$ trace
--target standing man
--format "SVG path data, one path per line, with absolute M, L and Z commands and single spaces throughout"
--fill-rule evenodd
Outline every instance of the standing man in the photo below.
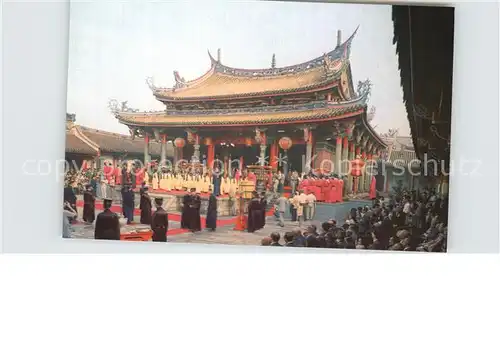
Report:
M 191 201 L 190 209 L 189 213 L 190 215 L 188 219 L 189 223 L 189 228 L 193 233 L 201 231 L 201 219 L 200 215 L 201 203 L 201 198 L 199 195 L 199 193 L 195 193 L 197 189 L 193 188 L 192 187 L 191 192 L 192 193 L 193 193 Z
M 313 220 L 314 218 L 316 207 L 316 196 L 312 192 L 306 195 L 307 205 L 306 207 L 307 209 L 306 217 L 305 215 L 306 220 Z
M 86 188 L 83 198 L 84 199 L 83 218 L 84 222 L 89 223 L 93 223 L 95 219 L 95 197 L 93 191 L 92 185 L 88 184 Z
M 140 203 L 140 208 L 141 212 L 140 217 L 140 223 L 143 224 L 151 224 L 152 217 L 151 214 L 151 210 L 152 206 L 151 199 L 148 193 L 148 186 L 144 186 L 141 190 Z
M 255 191 L 253 192 L 252 193 L 252 198 L 249 203 L 248 206 L 248 221 L 247 226 L 249 234 L 250 233 L 252 233 L 261 228 L 260 226 L 261 216 L 261 205 L 259 197 L 257 192 Z
M 152 241 L 159 242 L 167 242 L 168 220 L 168 213 L 162 208 L 163 202 L 163 198 L 155 198 L 156 211 L 153 213 L 151 221 L 151 228 L 153 232 Z
M 292 188 L 292 193 L 295 193 L 296 189 L 297 190 L 299 182 L 299 177 L 298 172 L 294 170 L 291 174 L 290 180 L 291 190 Z
M 182 204 L 181 221 L 181 228 L 189 228 L 189 224 L 191 208 L 192 194 L 189 192 L 183 196 Z
M 133 223 L 134 215 L 134 206 L 135 208 L 134 199 L 134 194 L 132 189 L 128 186 L 126 186 L 122 195 L 122 205 L 125 218 L 127 218 L 127 224 L 131 224 Z
M 288 199 L 283 195 L 285 194 L 280 194 L 280 196 L 277 201 L 276 203 L 277 209 L 279 215 L 278 219 L 279 221 L 279 225 L 282 227 L 284 227 L 284 213 L 285 213 L 288 202 Z
M 262 191 L 260 200 L 261 208 L 261 222 L 259 226 L 260 227 L 259 229 L 263 228 L 265 226 L 266 220 L 267 201 L 265 192 L 263 192 Z
M 112 199 L 104 199 L 103 202 L 104 211 L 98 214 L 95 225 L 94 239 L 111 240 L 120 240 L 120 227 L 118 215 L 110 210 L 112 202 Z
M 299 205 L 297 209 L 297 215 L 299 223 L 299 228 L 303 228 L 302 227 L 304 220 L 304 209 L 309 206 L 308 205 L 307 199 L 307 195 L 304 194 L 303 190 L 300 190 L 298 199 Z

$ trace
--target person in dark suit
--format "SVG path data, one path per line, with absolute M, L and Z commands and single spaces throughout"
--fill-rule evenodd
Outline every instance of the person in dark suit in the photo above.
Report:
M 262 218 L 261 211 L 261 202 L 258 196 L 258 193 L 254 191 L 252 194 L 252 198 L 248 205 L 248 220 L 247 227 L 250 234 L 261 228 L 261 222 Z
M 134 217 L 134 210 L 135 206 L 134 201 L 134 194 L 132 190 L 129 186 L 127 186 L 122 194 L 122 204 L 124 215 L 127 219 L 127 224 L 132 224 Z
M 217 226 L 217 200 L 214 194 L 215 193 L 212 193 L 209 198 L 207 211 L 206 222 L 206 228 L 207 228 L 211 231 L 215 231 L 215 230 Z
M 153 213 L 151 221 L 151 228 L 153 232 L 152 241 L 161 242 L 167 242 L 168 220 L 168 213 L 162 208 L 163 202 L 163 198 L 155 198 L 155 204 L 157 208 L 155 212 Z
M 189 214 L 188 220 L 189 224 L 189 229 L 193 232 L 197 232 L 201 231 L 201 218 L 200 214 L 201 206 L 201 198 L 199 194 L 195 193 L 196 189 L 194 188 L 192 189 L 191 190 L 191 194 L 192 193 Z
M 104 211 L 98 214 L 95 225 L 94 239 L 111 240 L 120 240 L 120 228 L 119 219 L 117 214 L 112 212 L 111 209 L 112 199 L 104 199 L 103 203 Z
M 140 190 L 142 191 L 140 199 L 140 208 L 141 212 L 140 217 L 140 223 L 143 224 L 151 224 L 151 210 L 152 206 L 151 199 L 148 192 L 148 188 L 149 187 L 145 186 Z
M 285 246 L 290 247 L 294 247 L 296 246 L 294 242 L 295 240 L 295 236 L 293 232 L 286 232 L 284 235 Z
M 93 223 L 95 219 L 95 198 L 92 186 L 89 184 L 86 189 L 83 197 L 84 201 L 83 216 L 83 220 L 88 223 Z
M 260 200 L 261 208 L 261 220 L 259 226 L 260 228 L 258 229 L 264 228 L 266 220 L 266 217 L 267 201 L 265 192 L 263 192 L 262 191 Z
M 181 228 L 189 228 L 189 220 L 191 209 L 192 194 L 189 192 L 183 196 L 182 205 L 183 203 L 181 214 Z

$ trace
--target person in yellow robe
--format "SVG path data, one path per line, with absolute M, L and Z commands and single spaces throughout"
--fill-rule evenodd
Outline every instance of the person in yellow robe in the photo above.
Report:
M 203 182 L 201 175 L 198 174 L 194 176 L 194 183 L 196 191 L 196 193 L 200 193 L 202 192 Z
M 226 195 L 229 193 L 230 189 L 230 182 L 228 177 L 226 176 L 224 176 L 221 182 L 221 194 Z
M 168 171 L 165 175 L 165 183 L 164 181 L 165 186 L 165 190 L 167 191 L 171 191 L 173 187 L 172 188 L 173 182 L 173 177 L 171 173 L 169 172 Z
M 162 190 L 166 190 L 167 186 L 166 184 L 167 178 L 167 173 L 163 172 L 160 173 L 159 188 Z
M 159 187 L 159 185 L 158 172 L 154 172 L 153 174 L 152 181 L 153 183 L 152 184 L 153 190 L 157 190 Z
M 150 183 L 149 174 L 146 172 L 144 172 L 144 181 L 147 185 L 148 184 Z
M 204 193 L 209 193 L 210 191 L 210 181 L 209 177 L 207 173 L 204 174 L 202 181 L 202 186 L 201 191 Z
M 182 188 L 181 176 L 180 173 L 177 173 L 174 177 L 174 181 L 173 182 L 175 191 L 176 190 L 181 190 Z
M 234 198 L 235 197 L 236 197 L 238 190 L 238 183 L 235 178 L 233 178 L 230 180 L 229 193 L 230 197 Z

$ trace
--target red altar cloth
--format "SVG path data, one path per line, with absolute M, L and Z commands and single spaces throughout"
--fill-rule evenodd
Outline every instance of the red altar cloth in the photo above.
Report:
M 321 185 L 321 192 L 323 197 L 323 201 L 327 203 L 331 202 L 330 201 L 330 180 L 328 179 L 323 179 Z
M 323 180 L 319 179 L 317 179 L 312 181 L 313 186 L 312 190 L 314 193 L 317 200 L 318 201 L 324 201 L 324 197 L 322 191 L 323 184 Z

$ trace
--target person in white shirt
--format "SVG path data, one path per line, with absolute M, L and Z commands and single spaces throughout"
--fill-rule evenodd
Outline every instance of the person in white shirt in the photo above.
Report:
M 305 208 L 306 210 L 305 219 L 310 221 L 314 219 L 315 212 L 316 206 L 316 196 L 312 193 L 310 193 L 306 195 L 306 198 L 307 204 Z
M 299 228 L 301 228 L 304 221 L 304 209 L 309 206 L 308 205 L 307 195 L 305 194 L 304 194 L 303 190 L 300 190 L 299 193 L 298 197 L 297 216 L 299 223 Z

